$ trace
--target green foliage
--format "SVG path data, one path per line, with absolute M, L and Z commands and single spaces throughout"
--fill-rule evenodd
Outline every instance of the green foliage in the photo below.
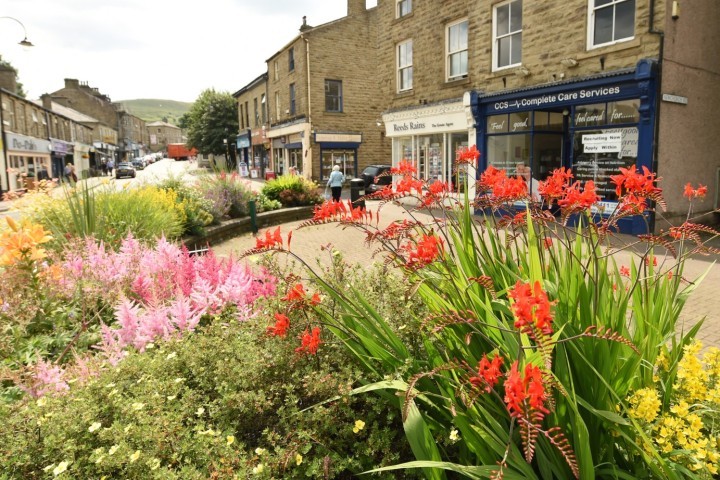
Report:
M 196 148 L 202 154 L 213 154 L 218 155 L 225 154 L 227 148 L 223 140 L 232 141 L 232 136 L 239 130 L 237 111 L 237 103 L 229 92 L 216 92 L 213 88 L 203 91 L 193 104 L 187 115 L 182 117 L 182 123 L 187 130 L 187 146 Z
M 53 234 L 53 246 L 59 248 L 72 238 L 93 236 L 109 245 L 116 245 L 131 232 L 138 239 L 144 241 L 153 241 L 163 236 L 169 239 L 179 238 L 183 233 L 183 223 L 182 211 L 177 208 L 175 195 L 152 186 L 146 186 L 135 189 L 116 190 L 109 185 L 102 185 L 91 187 L 84 183 L 75 188 L 65 188 L 63 197 L 55 198 L 45 195 L 29 195 L 17 207 L 30 221 L 41 224 Z
M 377 399 L 341 395 L 341 399 L 308 409 L 323 400 L 349 391 L 358 375 L 341 352 L 329 344 L 317 361 L 298 358 L 288 341 L 266 336 L 264 330 L 271 320 L 264 318 L 238 324 L 230 310 L 193 336 L 159 345 L 143 354 L 133 354 L 85 386 L 73 388 L 68 395 L 0 408 L 0 463 L 3 473 L 13 478 L 46 478 L 48 472 L 67 460 L 69 477 L 78 478 L 197 478 L 345 478 L 378 465 L 387 465 L 408 459 L 409 452 L 399 432 L 399 412 L 389 411 Z M 366 422 L 363 430 L 352 432 L 356 419 Z M 383 478 L 416 478 L 412 475 L 388 475 Z M 253 475 L 260 464 L 264 467 L 263 475 Z
M 217 203 L 224 201 L 228 207 L 226 213 L 231 218 L 239 218 L 248 215 L 248 202 L 255 199 L 255 195 L 247 181 L 243 179 L 236 173 L 228 174 L 224 172 L 216 175 L 208 175 L 201 177 L 198 186 L 205 197 L 213 200 Z
M 157 188 L 170 193 L 176 197 L 177 207 L 182 213 L 183 225 L 183 234 L 198 235 L 202 235 L 205 231 L 205 227 L 215 223 L 219 223 L 222 217 L 223 213 L 215 209 L 213 201 L 203 196 L 202 192 L 193 186 L 186 184 L 183 180 L 174 177 L 170 177 L 157 184 Z M 219 216 L 215 217 L 212 212 Z
M 318 184 L 298 175 L 282 175 L 265 183 L 261 192 L 269 199 L 279 201 L 285 207 L 290 207 L 312 205 L 318 204 L 323 202 L 322 198 L 318 193 Z

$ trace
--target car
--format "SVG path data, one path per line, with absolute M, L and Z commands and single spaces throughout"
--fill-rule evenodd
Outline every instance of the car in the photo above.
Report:
M 123 162 L 118 164 L 115 170 L 115 175 L 116 179 L 120 179 L 121 177 L 125 177 L 136 178 L 136 171 L 132 164 L 128 162 Z
M 132 162 L 133 167 L 137 170 L 142 170 L 145 168 L 146 164 L 145 160 L 141 158 L 134 158 Z
M 367 166 L 363 171 L 360 176 L 364 181 L 365 194 L 369 194 L 377 192 L 381 190 L 386 186 L 391 185 L 392 181 L 392 177 L 389 173 L 391 169 L 391 165 L 377 164 Z

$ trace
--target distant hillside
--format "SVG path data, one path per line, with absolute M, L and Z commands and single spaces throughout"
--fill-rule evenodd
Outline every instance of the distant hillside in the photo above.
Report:
M 148 122 L 161 121 L 164 119 L 170 124 L 177 125 L 179 118 L 191 108 L 191 103 L 170 100 L 152 99 L 136 99 L 134 100 L 123 100 L 119 102 L 123 104 L 130 113 Z

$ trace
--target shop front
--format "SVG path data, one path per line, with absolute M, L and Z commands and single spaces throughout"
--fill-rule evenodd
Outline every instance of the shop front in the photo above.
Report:
M 457 169 L 455 153 L 459 148 L 469 146 L 469 133 L 473 127 L 468 121 L 468 116 L 461 100 L 453 102 L 383 114 L 383 119 L 386 129 L 386 136 L 392 139 L 392 164 L 396 167 L 401 160 L 411 161 L 417 169 L 419 177 L 430 182 L 441 181 L 450 183 L 455 191 L 464 184 L 464 171 Z
M 51 170 L 51 144 L 47 140 L 6 132 L 7 150 L 7 167 L 9 191 L 26 188 L 35 188 L 38 179 L 49 178 Z
M 251 130 L 251 141 L 252 155 L 250 167 L 250 174 L 252 178 L 263 178 L 268 167 L 269 157 L 268 159 L 269 143 L 265 131 L 267 130 L 264 127 Z
M 306 176 L 309 179 L 312 174 L 312 149 L 310 139 L 310 123 L 304 121 L 272 127 L 267 133 L 268 138 L 272 143 L 271 161 L 278 174 L 289 173 Z
M 522 175 L 529 181 L 531 194 L 537 198 L 538 182 L 546 179 L 555 168 L 564 167 L 572 169 L 575 179 L 584 182 L 593 180 L 601 200 L 595 213 L 609 215 L 617 208 L 618 200 L 611 177 L 620 173 L 620 168 L 645 167 L 653 171 L 653 151 L 656 93 L 656 66 L 652 61 L 641 60 L 634 69 L 599 75 L 595 77 L 538 88 L 498 94 L 471 95 L 471 104 L 477 127 L 477 144 L 482 153 L 478 171 L 483 172 L 489 165 L 504 170 L 510 175 Z M 653 229 L 653 216 L 649 213 L 621 220 L 620 228 L 623 233 L 640 234 Z
M 50 173 L 52 178 L 59 179 L 63 177 L 65 165 L 68 163 L 74 163 L 74 144 L 60 140 L 51 138 L 50 140 L 51 148 L 51 168 Z M 76 165 L 77 172 L 79 172 L 79 170 Z
M 354 133 L 331 133 L 315 132 L 314 142 L 320 146 L 320 180 L 321 184 L 327 181 L 334 166 L 339 166 L 341 171 L 347 179 L 358 178 L 360 172 L 358 170 L 358 150 L 362 142 L 362 135 Z
M 251 139 L 251 134 L 250 130 L 247 130 L 237 136 L 236 141 L 236 152 L 238 165 L 243 172 L 253 168 L 252 144 Z M 228 164 L 228 168 L 230 171 L 234 171 L 236 166 L 234 165 Z M 232 160 L 228 159 L 228 163 Z
M 74 154 L 73 161 L 76 167 L 76 171 L 79 178 L 87 178 L 90 174 L 90 156 L 91 146 L 83 143 L 76 142 L 74 145 Z

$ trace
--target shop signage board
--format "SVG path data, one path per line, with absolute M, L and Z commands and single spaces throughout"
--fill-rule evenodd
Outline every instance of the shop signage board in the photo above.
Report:
M 593 134 L 582 135 L 582 141 L 584 148 L 584 153 L 613 153 L 622 151 L 622 134 L 618 132 L 611 133 Z
M 675 103 L 686 105 L 688 104 L 688 98 L 683 96 L 676 95 L 670 94 L 663 94 L 662 96 L 662 100 L 666 102 Z

